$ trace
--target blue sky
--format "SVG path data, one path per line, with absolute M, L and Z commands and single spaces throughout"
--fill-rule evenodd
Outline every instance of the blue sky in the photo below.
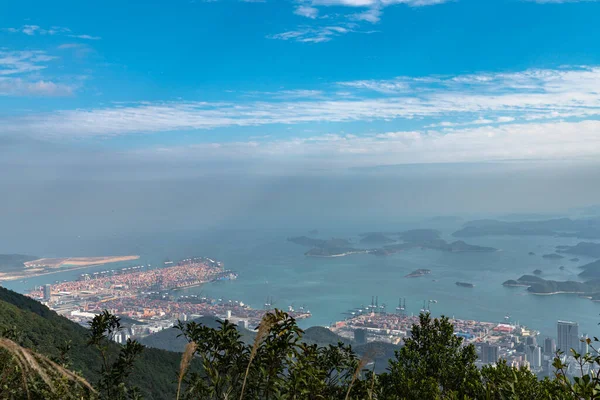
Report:
M 73 155 L 74 150 L 131 160 L 208 160 L 220 165 L 243 161 L 281 165 L 320 165 L 324 168 L 418 163 L 556 159 L 595 159 L 600 152 L 600 32 L 597 27 L 600 1 L 440 0 L 323 0 L 107 1 L 103 2 L 16 0 L 0 15 L 0 153 L 7 158 L 41 153 L 50 165 Z

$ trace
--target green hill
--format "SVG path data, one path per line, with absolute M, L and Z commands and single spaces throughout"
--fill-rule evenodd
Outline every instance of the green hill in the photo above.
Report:
M 169 328 L 150 335 L 139 340 L 143 344 L 148 347 L 177 352 L 183 352 L 188 341 L 183 337 L 177 337 L 181 332 L 174 328 Z M 215 329 L 219 327 L 219 318 L 205 316 L 194 320 L 197 323 Z M 241 328 L 238 329 L 242 335 L 241 340 L 245 343 L 252 343 L 254 340 L 255 332 Z
M 58 347 L 70 340 L 72 345 L 69 355 L 72 361 L 72 368 L 93 384 L 99 379 L 96 370 L 100 364 L 100 358 L 95 349 L 87 347 L 87 329 L 60 316 L 37 301 L 4 288 L 0 286 L 0 332 L 14 328 L 19 332 L 21 345 L 52 358 L 59 355 Z M 175 381 L 181 355 L 176 353 L 161 350 L 146 348 L 136 363 L 134 372 L 131 377 L 131 383 L 141 389 L 145 399 L 160 399 L 171 398 L 176 389 Z M 119 345 L 113 344 L 111 350 L 116 353 L 119 349 Z

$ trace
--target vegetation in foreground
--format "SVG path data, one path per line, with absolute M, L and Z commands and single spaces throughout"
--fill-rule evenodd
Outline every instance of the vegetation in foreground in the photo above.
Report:
M 554 362 L 555 377 L 540 380 L 526 368 L 516 369 L 501 361 L 496 365 L 479 369 L 475 366 L 476 356 L 474 345 L 464 345 L 461 338 L 454 335 L 452 325 L 447 318 L 434 319 L 428 314 L 421 314 L 419 323 L 413 326 L 412 335 L 389 361 L 385 373 L 375 373 L 374 354 L 359 357 L 349 344 L 321 346 L 302 342 L 302 331 L 287 313 L 276 310 L 263 318 L 253 343 L 245 345 L 235 325 L 223 320 L 215 329 L 195 322 L 181 323 L 176 327 L 188 342 L 178 369 L 172 371 L 174 391 L 163 398 L 190 399 L 402 399 L 600 399 L 600 372 L 584 374 L 571 380 L 564 375 L 565 367 L 557 357 Z M 18 331 L 3 329 L 0 344 L 0 399 L 143 399 L 143 391 L 130 381 L 137 360 L 147 351 L 137 341 L 129 341 L 115 353 L 110 339 L 120 328 L 119 318 L 105 311 L 91 320 L 86 345 L 97 354 L 96 378 L 92 385 L 71 370 L 70 346 L 61 347 L 53 360 L 17 344 Z M 600 369 L 600 357 L 592 345 L 592 352 L 584 355 L 573 353 L 576 363 Z M 150 378 L 142 385 L 152 385 Z

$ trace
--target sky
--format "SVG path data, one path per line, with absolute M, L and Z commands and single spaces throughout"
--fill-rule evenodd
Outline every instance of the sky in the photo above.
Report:
M 434 181 L 447 169 L 485 171 L 480 164 L 515 165 L 538 177 L 541 170 L 571 171 L 586 182 L 593 181 L 600 145 L 600 32 L 597 27 L 600 0 L 214 0 L 78 1 L 8 0 L 0 17 L 0 181 L 11 190 L 11 198 L 0 200 L 7 215 L 30 215 L 43 209 L 44 200 L 66 204 L 64 192 L 89 193 L 90 182 L 118 185 L 124 182 L 151 182 L 202 179 L 205 186 L 229 181 L 237 190 L 242 176 L 273 177 L 271 181 L 293 176 L 346 176 L 356 171 L 395 171 L 410 180 L 421 170 L 412 166 L 440 165 L 444 168 L 423 167 Z M 553 206 L 600 203 L 596 193 L 578 183 Z M 250 192 L 230 194 L 235 197 L 264 196 L 264 188 L 258 182 Z M 551 186 L 565 181 L 558 171 Z M 564 201 L 574 190 L 581 196 Z M 507 200 L 503 197 L 489 202 L 499 205 Z

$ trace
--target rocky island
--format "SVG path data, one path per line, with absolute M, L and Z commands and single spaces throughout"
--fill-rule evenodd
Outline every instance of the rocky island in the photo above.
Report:
M 405 275 L 405 278 L 410 278 L 419 277 L 430 274 L 431 272 L 431 270 L 427 269 L 417 269 L 409 274 Z
M 470 288 L 473 288 L 475 285 L 471 283 L 463 282 L 456 282 L 457 287 L 458 286 Z

